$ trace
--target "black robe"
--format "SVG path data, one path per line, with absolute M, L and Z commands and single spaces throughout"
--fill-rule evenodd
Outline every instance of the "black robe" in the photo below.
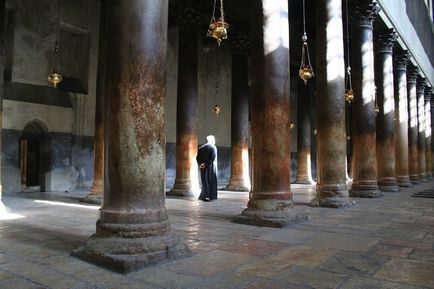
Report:
M 201 193 L 199 197 L 200 200 L 204 200 L 206 197 L 210 200 L 217 199 L 217 150 L 216 146 L 210 143 L 207 143 L 199 147 L 198 153 L 196 159 L 199 166 L 204 163 L 206 168 L 200 169 L 201 177 L 202 188 Z

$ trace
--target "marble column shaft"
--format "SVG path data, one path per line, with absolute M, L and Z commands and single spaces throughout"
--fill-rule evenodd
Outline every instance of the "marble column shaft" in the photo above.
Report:
M 417 80 L 416 89 L 417 96 L 418 132 L 418 154 L 419 176 L 421 181 L 426 181 L 426 164 L 425 145 L 426 141 L 425 132 L 425 98 L 424 93 L 426 85 L 425 79 L 419 77 Z
M 376 146 L 377 168 L 377 177 L 378 185 L 381 191 L 395 192 L 399 190 L 396 177 L 395 152 L 395 115 L 394 92 L 393 69 L 393 46 L 397 38 L 396 32 L 392 29 L 379 32 L 375 40 L 374 50 L 376 55 L 375 60 L 375 81 L 377 89 L 377 103 L 380 110 L 376 119 Z
M 305 85 L 300 79 L 298 86 L 297 105 L 297 168 L 296 183 L 303 184 L 312 184 L 311 163 L 311 128 L 310 99 L 312 91 L 312 84 Z
M 198 181 L 196 158 L 198 146 L 198 139 L 197 135 L 198 127 L 198 45 L 197 30 L 187 30 L 180 28 L 179 33 L 178 64 L 177 108 L 176 125 L 176 176 L 174 186 L 168 193 L 169 195 L 190 196 L 195 196 L 198 191 L 197 183 Z
M 104 122 L 105 165 L 104 200 L 96 226 L 96 232 L 87 242 L 84 247 L 76 250 L 74 254 L 86 260 L 120 272 L 129 272 L 155 263 L 188 255 L 190 250 L 171 231 L 165 201 L 165 101 L 168 1 L 141 0 L 119 1 L 103 1 L 102 5 L 106 5 L 111 42 L 107 49 L 106 77 L 105 86 L 105 115 L 109 115 Z
M 417 105 L 416 81 L 418 74 L 419 69 L 413 66 L 414 65 L 409 65 L 407 71 L 407 86 L 408 92 L 409 114 L 408 146 L 409 148 L 409 173 L 410 179 L 413 184 L 418 184 L 420 179 L 419 175 L 418 144 L 418 116 Z
M 434 142 L 431 138 L 431 165 L 432 173 L 431 171 L 433 178 L 434 176 Z M 432 101 L 434 98 L 434 89 L 432 89 L 431 92 L 431 124 L 433 124 L 434 122 L 434 101 Z M 433 128 L 431 125 L 431 136 L 433 133 Z
M 425 144 L 426 166 L 426 174 L 427 178 L 431 179 L 432 177 L 432 164 L 431 143 L 432 139 L 431 116 L 431 99 L 430 90 L 432 90 L 432 88 L 427 88 L 424 95 L 425 97 Z
M 4 76 L 5 54 L 5 32 L 6 10 L 6 4 L 5 0 L 0 0 L 0 153 L 2 150 L 2 110 L 3 106 L 4 88 Z M 4 206 L 2 202 L 2 183 L 1 179 L 2 171 L 2 161 L 0 156 L 0 212 L 3 210 Z
M 91 193 L 82 200 L 83 202 L 100 204 L 102 203 L 104 175 L 104 133 L 103 112 L 104 110 L 103 101 L 105 93 L 104 90 L 106 86 L 105 81 L 105 65 L 107 61 L 106 54 L 106 48 L 109 36 L 108 37 L 107 24 L 107 6 L 103 5 L 101 6 L 100 25 L 100 29 L 98 55 L 97 77 L 96 92 L 95 117 L 94 155 L 94 170 L 93 181 L 91 189 Z
M 343 37 L 343 30 L 341 1 L 331 0 L 316 1 L 316 12 L 317 30 L 316 35 L 317 49 L 316 53 L 317 61 L 316 74 L 317 96 L 317 183 L 316 196 L 310 205 L 336 208 L 348 206 L 352 204 L 349 198 L 346 182 L 346 143 L 345 110 L 345 99 L 344 95 L 345 87 L 345 71 Z
M 409 117 L 408 110 L 407 85 L 407 79 L 406 74 L 407 66 L 410 56 L 407 51 L 400 51 L 394 50 L 394 86 L 395 108 L 395 147 L 396 169 L 396 174 L 397 182 L 400 187 L 408 187 L 412 186 L 409 175 L 409 160 L 408 121 Z
M 373 40 L 373 21 L 380 9 L 373 1 L 363 0 L 365 1 L 357 1 L 354 13 L 355 23 L 355 32 L 353 54 L 353 77 L 355 96 L 353 106 L 353 181 L 350 196 L 355 197 L 377 197 L 381 196 L 377 182 L 376 143 L 376 125 L 375 102 L 374 63 Z
M 234 222 L 258 226 L 285 227 L 298 222 L 307 220 L 307 216 L 298 214 L 294 211 L 290 181 L 291 174 L 290 159 L 290 122 L 289 111 L 290 107 L 289 94 L 289 41 L 288 0 L 253 0 L 251 4 L 251 17 L 256 20 L 252 24 L 252 122 L 252 186 L 247 207 L 240 215 L 234 218 Z
M 231 175 L 227 189 L 235 191 L 248 191 L 250 182 L 249 177 L 249 154 L 248 150 L 249 126 L 249 96 L 248 73 L 248 57 L 246 53 L 238 52 L 232 54 L 232 87 L 231 120 Z

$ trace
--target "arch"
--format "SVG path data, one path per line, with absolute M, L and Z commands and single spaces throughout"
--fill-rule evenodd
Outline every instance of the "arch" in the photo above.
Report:
M 26 124 L 22 131 L 19 145 L 21 177 L 21 184 L 24 190 L 37 191 L 46 191 L 46 174 L 49 170 L 51 157 L 50 152 L 50 138 L 48 132 L 48 126 L 45 121 L 39 118 L 35 118 L 28 122 Z

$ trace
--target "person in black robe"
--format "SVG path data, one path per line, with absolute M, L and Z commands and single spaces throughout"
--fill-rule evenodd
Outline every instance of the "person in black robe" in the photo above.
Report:
M 215 145 L 215 140 L 214 136 L 210 135 L 205 138 L 207 142 L 203 145 L 199 147 L 198 153 L 196 159 L 200 169 L 202 187 L 201 192 L 199 199 L 205 201 L 209 201 L 217 199 L 217 149 Z

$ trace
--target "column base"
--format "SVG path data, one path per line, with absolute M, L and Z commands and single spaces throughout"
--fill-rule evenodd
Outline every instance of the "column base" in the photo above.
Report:
M 277 210 L 271 210 L 251 209 L 247 208 L 239 215 L 233 218 L 232 222 L 236 223 L 256 226 L 267 227 L 282 228 L 289 227 L 296 224 L 307 221 L 309 216 L 296 212 L 292 209 L 285 210 L 281 211 Z
M 423 183 L 429 182 L 428 181 L 426 175 L 427 174 L 419 174 L 419 181 Z
M 351 189 L 350 191 L 350 195 L 351 197 L 364 198 L 377 198 L 382 196 L 382 192 L 380 190 L 376 189 Z
M 311 201 L 309 205 L 313 207 L 341 208 L 345 208 L 353 206 L 356 202 L 349 199 L 349 193 L 347 189 L 346 190 L 346 185 L 319 185 L 316 191 L 316 197 Z
M 303 184 L 310 185 L 314 184 L 313 180 L 302 180 L 296 179 L 295 184 Z
M 397 183 L 397 179 L 394 177 L 387 177 L 385 178 L 379 178 L 377 181 L 380 191 L 389 192 L 398 192 L 399 190 L 398 184 Z
M 234 185 L 231 184 L 227 185 L 225 189 L 230 191 L 234 191 L 247 192 L 249 191 L 249 188 L 245 187 L 247 186 L 241 185 Z
M 382 192 L 396 192 L 400 191 L 399 186 L 397 185 L 380 185 L 379 183 L 379 190 Z
M 143 238 L 118 238 L 114 237 L 104 238 L 100 238 L 93 236 L 89 239 L 83 247 L 78 248 L 70 254 L 91 263 L 98 265 L 117 272 L 124 273 L 135 271 L 147 266 L 170 260 L 187 257 L 192 254 L 187 246 L 181 241 L 179 237 L 171 233 L 167 234 Z
M 420 183 L 420 180 L 419 175 L 410 175 L 409 177 L 412 184 L 415 185 Z
M 428 180 L 432 180 L 433 178 L 433 177 L 432 173 L 426 173 L 426 177 Z
M 193 189 L 190 181 L 175 181 L 174 187 L 169 191 L 165 194 L 169 196 L 190 197 L 196 197 L 196 195 L 193 191 Z
M 103 195 L 99 193 L 90 193 L 85 197 L 81 199 L 80 198 L 80 202 L 86 203 L 93 204 L 101 205 L 103 201 Z
M 410 177 L 408 176 L 398 176 L 397 179 L 397 185 L 400 187 L 412 187 L 413 185 L 410 180 Z

